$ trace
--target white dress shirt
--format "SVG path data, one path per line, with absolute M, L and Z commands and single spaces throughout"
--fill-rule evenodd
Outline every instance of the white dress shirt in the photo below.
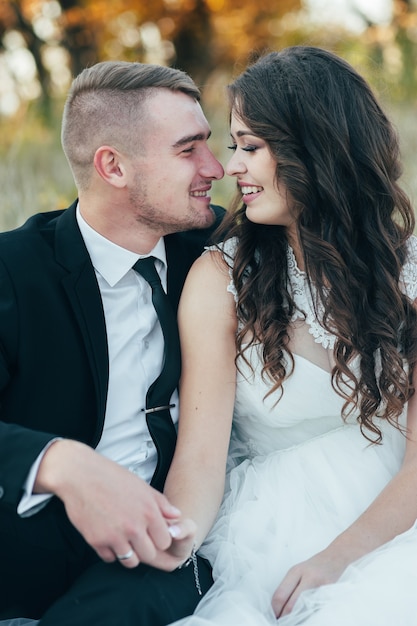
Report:
M 97 451 L 130 469 L 149 482 L 156 466 L 157 452 L 148 430 L 144 411 L 147 390 L 162 370 L 164 343 L 161 328 L 151 298 L 151 288 L 144 278 L 131 268 L 140 256 L 117 245 L 100 235 L 89 226 L 78 212 L 77 220 L 94 268 L 102 298 L 107 331 L 109 355 L 109 384 L 104 429 Z M 156 265 L 163 286 L 166 291 L 166 254 L 162 237 L 149 255 L 158 259 Z M 178 399 L 176 391 L 172 401 L 176 406 L 170 413 L 176 423 L 178 418 Z
M 153 256 L 157 259 L 156 266 L 163 286 L 166 291 L 166 255 L 164 242 L 162 237 L 149 255 L 138 255 L 115 244 L 98 233 L 87 224 L 77 208 L 77 221 L 95 271 L 102 299 L 107 333 L 109 364 L 109 384 L 103 432 L 97 448 L 98 452 L 124 466 L 150 483 L 157 461 L 157 452 L 148 430 L 144 411 L 147 390 L 162 370 L 164 343 L 161 328 L 151 298 L 151 288 L 144 278 L 131 268 L 141 256 Z M 25 486 L 25 493 L 18 507 L 19 514 L 27 515 L 32 506 L 38 507 L 45 499 L 46 494 L 32 495 L 33 486 L 39 464 L 46 448 L 33 466 Z M 170 410 L 175 425 L 178 420 L 178 395 L 176 390 L 170 402 L 176 405 Z

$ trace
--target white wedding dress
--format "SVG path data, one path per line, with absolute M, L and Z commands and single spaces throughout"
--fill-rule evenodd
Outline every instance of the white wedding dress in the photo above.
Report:
M 362 513 L 400 468 L 406 440 L 399 430 L 380 420 L 378 424 L 383 432 L 383 445 L 372 445 L 362 434 L 354 417 L 346 423 L 341 418 L 342 399 L 332 388 L 329 372 L 302 356 L 296 354 L 294 372 L 284 385 L 284 394 L 277 403 L 277 395 L 264 399 L 270 385 L 262 379 L 259 349 L 254 346 L 249 353 L 254 372 L 241 361 L 238 377 L 232 437 L 227 490 L 217 521 L 199 552 L 211 561 L 215 583 L 192 616 L 174 623 L 183 626 L 267 626 L 278 624 L 271 607 L 272 594 L 290 567 L 308 558 L 324 548 Z M 292 614 L 277 621 L 284 626 L 417 626 L 417 525 L 403 534 L 350 566 L 336 584 L 325 586 L 303 593 Z M 305 321 L 300 322 L 301 314 L 294 315 L 294 324 L 306 328 L 312 342 L 331 352 L 335 339 L 321 327 L 314 314 L 305 276 L 297 267 L 290 248 L 288 254 L 290 288 L 298 308 L 305 312 Z M 412 238 L 401 280 L 403 289 L 413 301 L 417 296 L 417 240 Z M 227 252 L 233 257 L 234 241 L 227 243 Z

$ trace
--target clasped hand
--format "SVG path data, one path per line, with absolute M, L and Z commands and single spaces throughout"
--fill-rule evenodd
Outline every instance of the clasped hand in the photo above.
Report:
M 40 466 L 36 483 L 36 492 L 53 493 L 63 501 L 69 519 L 103 561 L 114 562 L 119 554 L 120 563 L 127 568 L 134 568 L 141 562 L 168 571 L 173 570 L 191 555 L 196 527 L 192 520 L 182 519 L 180 511 L 169 503 L 165 496 L 151 487 L 144 481 L 116 463 L 99 454 L 87 446 L 75 441 L 61 440 L 53 443 L 45 454 Z

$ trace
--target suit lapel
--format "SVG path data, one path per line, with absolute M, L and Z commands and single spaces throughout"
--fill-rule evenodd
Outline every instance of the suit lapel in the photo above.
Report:
M 96 439 L 100 436 L 102 423 L 104 419 L 108 382 L 108 354 L 106 329 L 101 297 L 94 270 L 76 221 L 74 204 L 59 217 L 57 222 L 55 251 L 57 262 L 67 270 L 67 274 L 62 278 L 62 284 L 79 326 L 83 339 L 95 382 L 99 420 L 97 424 Z

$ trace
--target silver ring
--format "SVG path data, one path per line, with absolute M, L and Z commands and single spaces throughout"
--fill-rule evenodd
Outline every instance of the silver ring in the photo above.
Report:
M 134 552 L 133 549 L 130 549 L 126 554 L 120 555 L 116 554 L 116 558 L 120 561 L 128 560 L 129 559 L 133 556 Z

